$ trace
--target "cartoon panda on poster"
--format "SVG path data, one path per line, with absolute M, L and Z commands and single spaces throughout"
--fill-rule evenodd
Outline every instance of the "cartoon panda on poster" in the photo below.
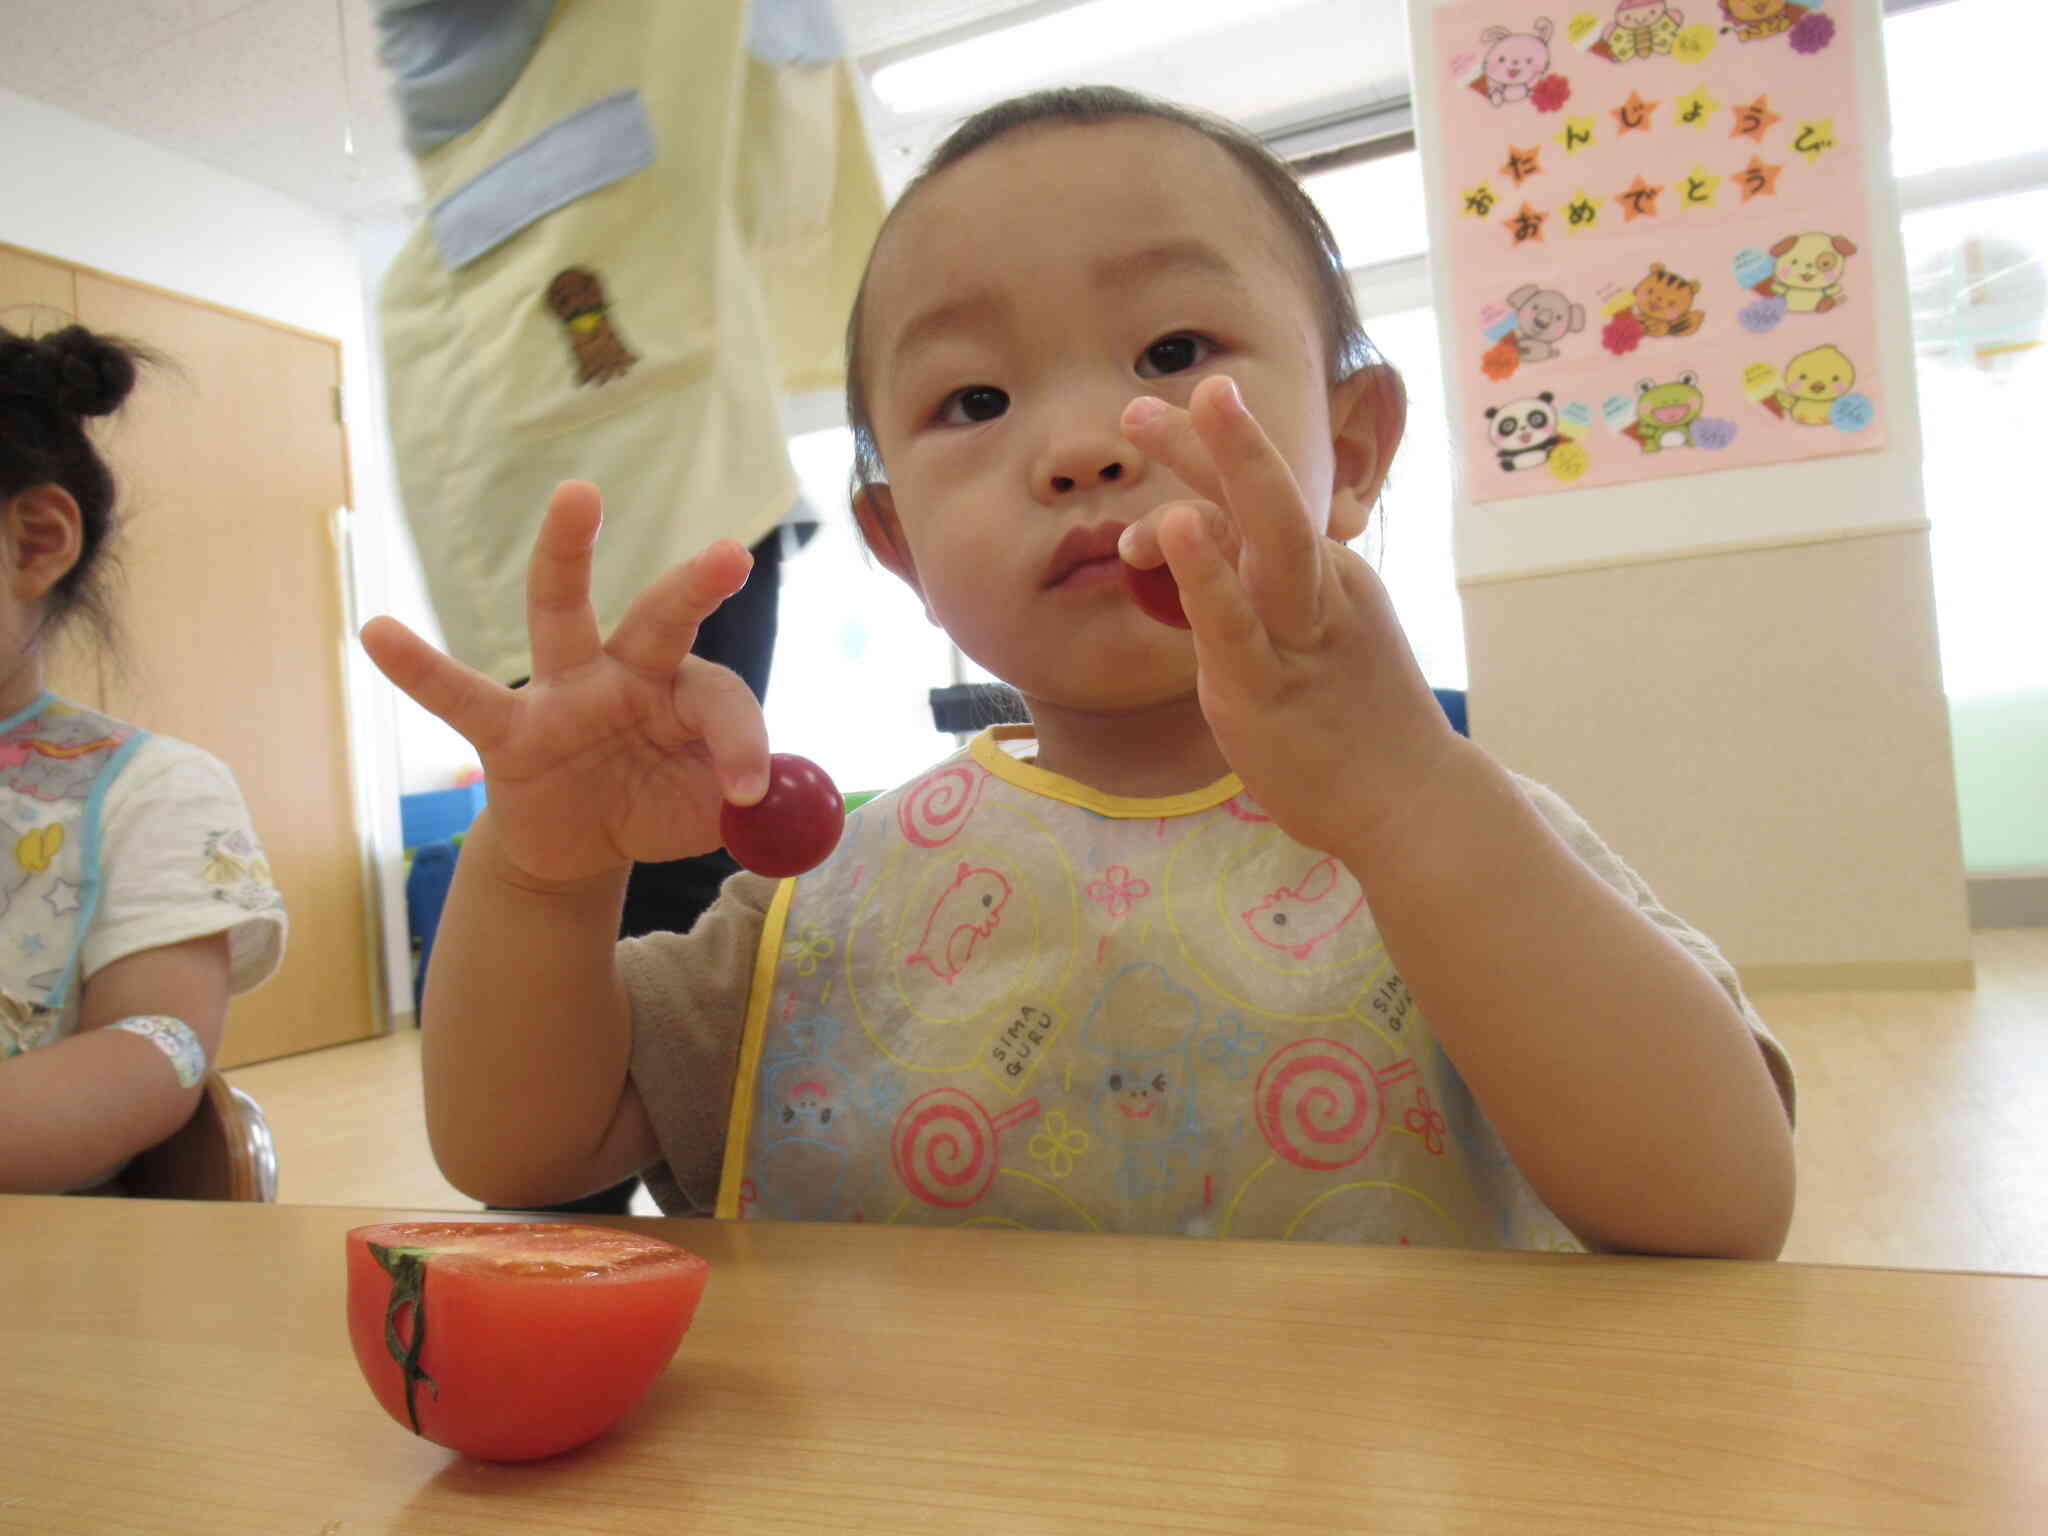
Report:
M 1564 440 L 1559 428 L 1554 393 L 1546 390 L 1537 395 L 1486 408 L 1490 445 L 1504 471 L 1515 471 L 1547 466 L 1553 453 Z

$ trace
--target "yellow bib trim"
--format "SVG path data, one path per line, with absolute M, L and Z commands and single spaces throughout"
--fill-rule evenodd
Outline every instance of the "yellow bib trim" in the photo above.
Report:
M 740 1214 L 741 1187 L 744 1182 L 747 1143 L 752 1129 L 760 1064 L 788 912 L 795 889 L 794 879 L 780 880 L 768 910 L 758 948 L 733 1093 L 728 1133 L 715 1212 L 718 1219 L 735 1220 Z
M 1215 808 L 1244 792 L 1242 780 L 1233 772 L 1199 790 L 1173 796 L 1153 798 L 1127 797 L 1108 794 L 1012 757 L 999 743 L 1008 740 L 1035 738 L 1035 729 L 1028 725 L 1003 725 L 986 729 L 968 744 L 973 758 L 993 776 L 1038 795 L 1115 819 L 1152 820 L 1192 815 Z

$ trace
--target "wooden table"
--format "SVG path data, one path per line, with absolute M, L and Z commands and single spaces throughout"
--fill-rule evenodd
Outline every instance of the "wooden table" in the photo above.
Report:
M 700 1317 L 668 1372 L 623 1424 L 581 1451 L 525 1466 L 474 1463 L 408 1435 L 370 1399 L 344 1336 L 343 1232 L 391 1211 L 0 1197 L 0 1531 L 93 1536 L 156 1532 L 352 1536 L 373 1532 L 1304 1532 L 2033 1532 L 2048 1525 L 2048 1282 L 1993 1275 L 870 1227 L 621 1220 L 692 1246 L 715 1266 Z

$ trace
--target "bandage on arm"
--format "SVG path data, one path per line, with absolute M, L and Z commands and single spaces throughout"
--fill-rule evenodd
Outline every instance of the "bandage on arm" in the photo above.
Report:
M 194 1030 L 182 1020 L 166 1015 L 143 1015 L 123 1018 L 106 1027 L 111 1029 L 128 1031 L 148 1040 L 162 1052 L 183 1088 L 196 1087 L 210 1066 L 207 1053 Z

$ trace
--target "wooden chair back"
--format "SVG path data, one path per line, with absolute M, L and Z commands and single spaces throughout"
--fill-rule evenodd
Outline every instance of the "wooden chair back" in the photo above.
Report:
M 120 1182 L 130 1197 L 273 1202 L 276 1197 L 276 1166 L 274 1144 L 266 1118 L 252 1097 L 229 1082 L 217 1069 L 208 1072 L 199 1103 L 185 1125 L 174 1135 L 130 1160 Z

